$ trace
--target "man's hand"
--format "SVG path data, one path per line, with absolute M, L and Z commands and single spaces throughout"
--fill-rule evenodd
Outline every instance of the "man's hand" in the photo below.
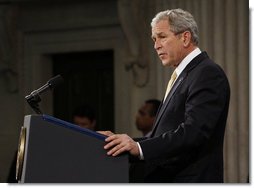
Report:
M 128 135 L 124 134 L 115 134 L 111 133 L 114 135 L 111 135 L 107 138 L 104 140 L 108 143 L 104 146 L 104 149 L 109 150 L 107 153 L 109 155 L 116 156 L 126 151 L 128 151 L 131 155 L 138 156 L 139 156 L 139 149 L 137 143 L 131 138 Z
M 114 135 L 115 134 L 110 131 L 97 131 L 98 133 L 108 136 Z

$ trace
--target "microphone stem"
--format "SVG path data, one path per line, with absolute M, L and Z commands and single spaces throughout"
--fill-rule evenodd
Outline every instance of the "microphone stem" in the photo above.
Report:
M 48 91 L 46 90 L 50 89 L 49 85 L 47 84 L 44 85 L 38 89 L 32 92 L 31 95 L 39 95 L 43 92 Z

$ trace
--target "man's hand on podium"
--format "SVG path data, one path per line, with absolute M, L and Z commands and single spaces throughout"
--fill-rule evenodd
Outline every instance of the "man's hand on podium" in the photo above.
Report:
M 126 134 L 115 134 L 110 131 L 98 131 L 98 132 L 107 136 L 109 136 L 104 140 L 108 143 L 104 146 L 104 149 L 109 150 L 107 153 L 109 155 L 116 156 L 126 151 L 128 151 L 131 155 L 135 156 L 139 156 L 140 155 L 138 146 L 137 142 L 136 142 Z
M 95 131 L 97 132 L 104 135 L 109 136 L 113 135 L 115 134 L 110 131 Z

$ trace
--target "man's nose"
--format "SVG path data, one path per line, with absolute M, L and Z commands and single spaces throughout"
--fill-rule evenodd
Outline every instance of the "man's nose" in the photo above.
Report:
M 161 48 L 161 43 L 159 41 L 155 41 L 154 44 L 154 49 L 157 50 L 160 48 Z

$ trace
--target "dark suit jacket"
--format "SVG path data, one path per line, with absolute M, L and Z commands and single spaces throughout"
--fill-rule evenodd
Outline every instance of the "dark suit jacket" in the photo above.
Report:
M 191 182 L 195 183 L 202 182 L 223 182 L 223 144 L 225 128 L 229 106 L 230 90 L 228 81 L 222 69 L 209 58 L 206 52 L 202 52 L 190 62 L 179 76 L 167 97 L 165 101 L 161 106 L 157 116 L 151 138 L 139 142 L 143 152 L 146 166 L 145 175 L 145 182 L 169 182 L 178 183 Z

